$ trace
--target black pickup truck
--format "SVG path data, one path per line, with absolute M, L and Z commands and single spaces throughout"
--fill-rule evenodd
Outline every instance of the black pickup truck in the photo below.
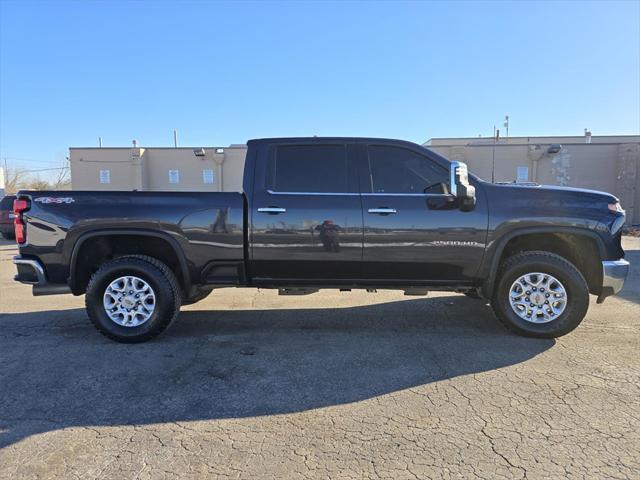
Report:
M 360 138 L 314 138 L 255 139 L 248 142 L 242 193 L 181 193 L 159 192 L 21 191 L 15 202 L 15 231 L 20 254 L 14 259 L 18 272 L 15 280 L 33 285 L 33 295 L 65 293 L 85 294 L 88 316 L 97 329 L 112 340 L 138 343 L 160 334 L 177 316 L 181 305 L 199 301 L 217 288 L 238 287 L 278 288 L 281 294 L 309 294 L 321 289 L 400 289 L 407 294 L 424 295 L 430 290 L 454 291 L 489 300 L 498 318 L 516 333 L 538 337 L 557 337 L 575 329 L 587 312 L 590 292 L 600 302 L 622 289 L 629 267 L 621 247 L 621 229 L 626 218 L 617 198 L 605 192 L 534 185 L 494 185 L 468 174 L 466 164 L 450 161 L 419 145 L 399 140 Z

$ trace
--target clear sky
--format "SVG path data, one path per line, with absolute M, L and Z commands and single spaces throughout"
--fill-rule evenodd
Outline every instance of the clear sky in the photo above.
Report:
M 10 164 L 42 169 L 65 158 L 68 146 L 96 146 L 100 135 L 105 146 L 128 146 L 135 137 L 142 146 L 171 146 L 174 127 L 183 146 L 229 145 L 255 137 L 313 135 L 383 136 L 422 142 L 432 137 L 492 135 L 493 125 L 500 127 L 505 114 L 511 115 L 510 135 L 581 135 L 586 126 L 595 134 L 638 134 L 640 130 L 640 1 L 613 2 L 350 2 L 243 2 L 75 1 L 61 2 L 0 0 L 0 156 Z

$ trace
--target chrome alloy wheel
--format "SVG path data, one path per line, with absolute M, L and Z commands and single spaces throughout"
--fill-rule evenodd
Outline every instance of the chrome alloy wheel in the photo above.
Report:
M 556 319 L 565 311 L 568 299 L 566 289 L 560 281 L 551 275 L 545 273 L 533 272 L 521 276 L 512 284 L 509 294 L 509 299 L 511 307 L 520 318 L 533 323 L 546 323 Z
M 152 315 L 156 306 L 156 300 L 154 291 L 149 284 L 140 278 L 135 276 L 123 276 L 112 281 L 106 289 L 103 298 L 103 304 L 105 311 L 110 319 L 117 324 L 126 327 L 136 327 L 145 323 Z

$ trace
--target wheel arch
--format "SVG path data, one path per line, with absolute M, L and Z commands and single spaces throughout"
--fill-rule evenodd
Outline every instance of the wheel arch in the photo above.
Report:
M 176 275 L 179 284 L 187 293 L 191 288 L 191 278 L 184 250 L 177 240 L 168 234 L 154 231 L 133 229 L 101 229 L 84 233 L 79 236 L 75 242 L 71 251 L 69 266 L 69 285 L 73 293 L 77 295 L 82 294 L 84 289 L 82 282 L 84 276 L 80 275 L 78 271 L 79 255 L 87 241 L 94 241 L 101 238 L 124 237 L 140 237 L 153 238 L 163 242 L 168 245 L 175 261 L 172 269 Z M 131 252 L 128 254 L 133 254 L 144 253 L 144 250 L 140 252 Z M 162 261 L 166 259 L 151 256 Z
M 524 245 L 533 240 L 550 239 L 550 243 L 543 245 L 535 244 L 535 248 L 529 248 L 525 250 L 542 250 L 557 253 L 573 263 L 581 272 L 587 281 L 591 293 L 598 294 L 602 275 L 601 259 L 605 257 L 606 248 L 603 241 L 596 232 L 580 228 L 564 227 L 529 227 L 514 230 L 504 235 L 497 241 L 493 250 L 488 256 L 489 261 L 483 266 L 484 272 L 482 286 L 482 293 L 485 298 L 491 298 L 494 291 L 500 265 L 510 255 L 510 247 L 519 242 Z M 595 250 L 597 257 L 596 261 L 589 262 L 590 257 L 586 255 L 582 261 L 574 255 L 567 255 L 570 239 L 578 239 Z M 559 242 L 564 242 L 564 248 L 558 248 Z

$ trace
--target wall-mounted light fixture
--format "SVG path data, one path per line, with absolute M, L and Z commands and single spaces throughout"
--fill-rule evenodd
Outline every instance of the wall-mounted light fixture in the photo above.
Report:
M 558 144 L 552 144 L 548 147 L 547 152 L 547 154 L 552 155 L 559 153 L 562 149 L 562 145 Z
M 197 148 L 193 150 L 195 156 L 198 157 L 203 157 L 207 154 L 206 153 L 204 148 Z

